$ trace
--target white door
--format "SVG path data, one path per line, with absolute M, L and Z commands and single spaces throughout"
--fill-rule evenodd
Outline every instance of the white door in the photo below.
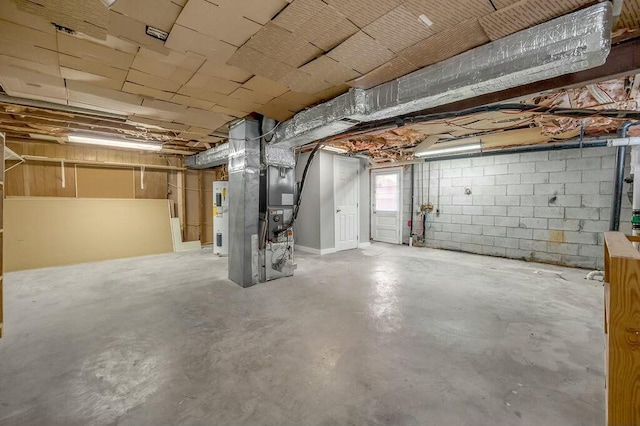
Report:
M 334 182 L 335 218 L 335 231 L 336 251 L 348 250 L 358 248 L 359 210 L 358 202 L 359 196 L 359 160 L 350 158 L 334 156 Z
M 372 204 L 372 240 L 395 244 L 401 244 L 401 232 L 402 204 L 401 200 L 402 188 L 402 169 L 387 169 L 383 170 L 377 170 L 372 172 L 372 192 L 371 196 Z

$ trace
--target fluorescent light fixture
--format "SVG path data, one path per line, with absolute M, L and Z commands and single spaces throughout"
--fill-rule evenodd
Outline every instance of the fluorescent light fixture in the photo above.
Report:
M 154 151 L 159 151 L 163 148 L 161 145 L 132 141 L 113 139 L 98 138 L 89 136 L 75 135 L 68 135 L 68 141 L 72 143 L 86 144 L 91 145 L 106 146 L 119 148 Z
M 464 153 L 465 152 L 482 151 L 482 143 L 472 143 L 474 144 L 460 145 L 450 147 L 442 148 L 431 149 L 415 153 L 414 155 L 421 158 L 428 157 L 438 156 L 446 154 Z
M 345 154 L 349 151 L 347 149 L 331 146 L 326 146 L 322 147 L 323 150 L 341 154 Z

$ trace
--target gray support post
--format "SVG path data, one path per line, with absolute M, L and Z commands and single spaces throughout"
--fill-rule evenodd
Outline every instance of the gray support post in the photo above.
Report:
M 231 127 L 229 137 L 229 204 L 230 208 L 229 231 L 229 279 L 243 287 L 248 287 L 258 283 L 258 238 L 259 216 L 260 164 L 260 127 L 257 121 L 247 119 L 239 122 Z

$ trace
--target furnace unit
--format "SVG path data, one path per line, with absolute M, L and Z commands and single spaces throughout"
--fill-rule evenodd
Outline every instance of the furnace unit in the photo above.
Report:
M 222 256 L 227 256 L 229 252 L 228 250 L 229 232 L 229 214 L 228 191 L 228 181 L 213 181 L 213 231 L 214 247 L 213 251 L 215 255 Z

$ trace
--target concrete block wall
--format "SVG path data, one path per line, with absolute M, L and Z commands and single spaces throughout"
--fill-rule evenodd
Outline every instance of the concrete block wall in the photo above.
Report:
M 612 199 L 615 149 L 602 147 L 491 156 L 433 162 L 415 165 L 415 204 L 411 207 L 411 171 L 405 169 L 404 210 L 405 227 L 403 231 L 404 243 L 408 242 L 410 231 L 407 223 L 413 216 L 415 233 L 421 232 L 422 226 L 416 213 L 422 203 L 430 202 L 441 212 L 428 215 L 427 245 L 431 247 L 594 269 L 603 267 L 603 232 L 608 230 Z M 626 195 L 628 187 L 625 183 L 620 231 L 630 233 L 631 205 Z

